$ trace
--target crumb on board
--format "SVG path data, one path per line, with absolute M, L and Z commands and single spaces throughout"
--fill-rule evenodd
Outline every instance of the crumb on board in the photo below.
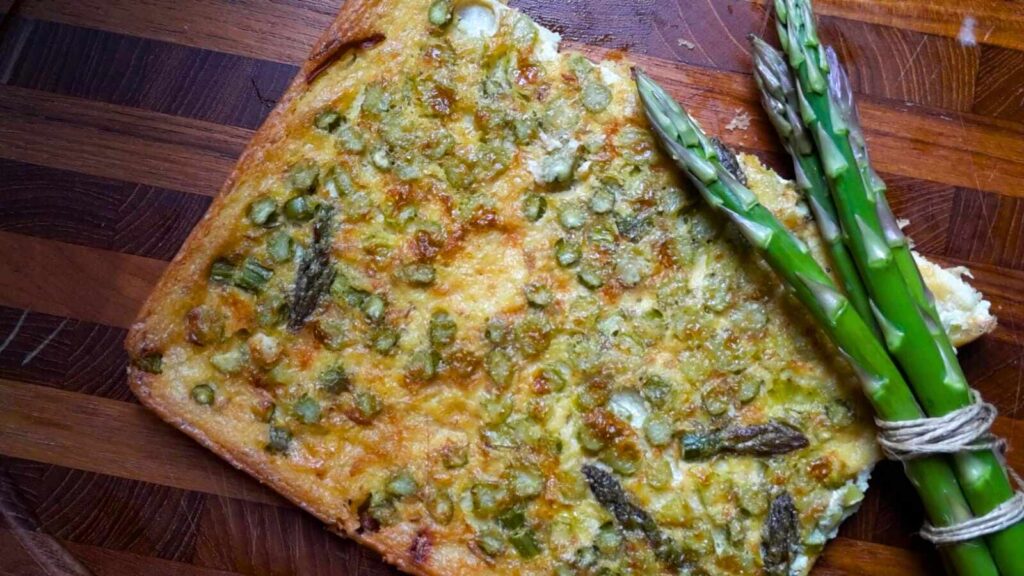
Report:
M 977 21 L 972 15 L 967 15 L 963 21 L 957 37 L 960 44 L 968 47 L 975 46 L 977 42 L 975 31 Z
M 697 46 L 693 42 L 689 41 L 684 38 L 677 39 L 677 44 L 681 47 L 683 47 L 689 50 L 693 50 Z
M 745 111 L 738 109 L 733 117 L 725 128 L 729 131 L 734 131 L 738 130 L 743 131 L 747 130 L 750 126 L 751 118 L 749 114 Z

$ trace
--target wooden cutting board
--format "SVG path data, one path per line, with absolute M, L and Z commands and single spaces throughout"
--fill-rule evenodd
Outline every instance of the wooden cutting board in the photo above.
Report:
M 393 574 L 375 555 L 330 533 L 312 519 L 142 410 L 125 385 L 122 339 L 139 305 L 207 206 L 240 152 L 342 0 L 0 0 L 0 311 L 0 575 L 316 575 Z M 1002 411 L 997 431 L 1011 439 L 1010 462 L 1024 472 L 1024 150 L 1024 4 L 1019 0 L 818 0 L 822 31 L 849 66 L 876 163 L 890 184 L 892 203 L 921 251 L 945 263 L 969 265 L 1002 322 L 994 334 L 960 352 L 972 383 Z M 579 48 L 624 51 L 664 83 L 728 143 L 759 154 L 783 173 L 791 173 L 755 99 L 746 35 L 752 31 L 774 37 L 769 0 L 515 0 L 514 4 Z M 921 508 L 898 466 L 881 464 L 862 510 L 846 523 L 816 568 L 815 575 L 918 575 L 942 573 L 932 550 L 914 535 L 921 521 Z

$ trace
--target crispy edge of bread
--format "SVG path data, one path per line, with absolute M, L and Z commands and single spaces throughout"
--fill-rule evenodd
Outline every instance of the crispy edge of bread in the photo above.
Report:
M 291 103 L 307 91 L 313 80 L 345 52 L 374 45 L 386 39 L 376 25 L 382 15 L 403 0 L 347 0 L 327 30 L 322 34 L 286 92 L 250 141 L 204 217 L 190 234 L 143 305 L 125 340 L 125 347 L 131 358 L 143 356 L 167 337 L 172 319 L 163 314 L 162 303 L 179 297 L 199 278 L 203 278 L 218 246 L 230 237 L 233 229 L 218 225 L 225 210 L 236 200 L 230 197 L 241 177 L 262 161 L 267 153 L 287 137 L 287 114 Z M 290 481 L 270 460 L 234 448 L 191 423 L 176 403 L 155 393 L 164 375 L 147 373 L 129 364 L 127 384 L 143 405 L 233 466 L 271 488 L 337 532 L 373 549 L 382 555 L 387 562 L 410 574 L 426 576 L 434 572 L 418 564 L 397 538 L 368 538 L 357 532 L 358 520 L 341 508 L 339 517 L 333 517 L 315 505 L 308 489 Z

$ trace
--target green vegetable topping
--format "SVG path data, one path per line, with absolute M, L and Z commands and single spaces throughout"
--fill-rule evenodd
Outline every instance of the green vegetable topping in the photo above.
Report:
M 402 270 L 401 274 L 405 281 L 414 286 L 428 286 L 434 283 L 436 278 L 436 272 L 434 266 L 430 264 L 425 264 L 419 263 L 406 265 Z
M 337 111 L 328 109 L 320 112 L 314 119 L 314 126 L 318 129 L 325 131 L 330 131 L 336 128 L 340 124 L 342 117 Z
M 672 393 L 672 386 L 667 380 L 658 375 L 649 375 L 644 380 L 641 392 L 642 396 L 654 407 L 661 407 L 665 405 Z
M 315 424 L 320 421 L 321 413 L 321 408 L 319 402 L 310 396 L 306 395 L 293 405 L 293 410 L 300 421 L 305 424 Z
M 294 165 L 289 171 L 287 178 L 287 183 L 291 190 L 300 193 L 308 193 L 316 186 L 319 176 L 319 167 L 311 161 L 306 161 Z
M 485 338 L 493 344 L 498 345 L 505 343 L 509 335 L 509 328 L 506 322 L 499 318 L 490 318 L 485 327 Z
M 278 224 L 277 203 L 272 198 L 264 196 L 252 202 L 249 206 L 248 213 L 248 217 L 251 223 L 257 226 L 270 228 Z
M 392 163 L 388 153 L 388 149 L 382 145 L 376 147 L 371 153 L 370 158 L 372 163 L 378 168 L 382 170 L 386 170 L 390 168 Z
M 489 556 L 499 556 L 505 549 L 505 544 L 503 536 L 497 529 L 491 528 L 483 528 L 477 535 L 476 540 L 476 544 L 479 549 Z
M 542 551 L 538 543 L 532 530 L 528 528 L 524 528 L 515 531 L 508 536 L 508 540 L 519 555 L 523 558 L 528 559 L 536 556 Z
M 535 25 L 529 18 L 524 15 L 519 15 L 514 23 L 512 32 L 513 40 L 517 46 L 529 46 L 533 44 L 537 35 L 537 29 Z
M 389 495 L 399 498 L 410 496 L 416 493 L 419 488 L 417 482 L 411 473 L 405 469 L 392 475 L 387 482 L 385 489 Z
M 674 431 L 671 424 L 668 420 L 655 416 L 648 419 L 644 426 L 644 431 L 647 439 L 653 446 L 665 446 L 671 443 Z
M 326 392 L 333 394 L 338 394 L 349 389 L 351 382 L 342 365 L 337 365 L 329 368 L 321 373 L 318 379 L 319 387 Z
M 561 208 L 558 216 L 559 222 L 565 229 L 570 230 L 581 228 L 585 224 L 587 215 L 583 208 L 579 204 L 571 203 Z
M 448 23 L 452 16 L 452 10 L 450 0 L 434 0 L 431 4 L 428 11 L 428 19 L 431 24 L 435 26 L 442 26 Z
M 434 379 L 437 375 L 440 366 L 441 358 L 440 354 L 434 349 L 416 351 L 410 358 L 407 368 L 407 372 L 412 379 L 417 381 L 424 382 Z
M 276 453 L 286 453 L 292 440 L 292 433 L 286 428 L 272 424 L 269 426 L 268 441 L 266 448 L 269 452 Z
M 199 346 L 204 346 L 218 342 L 222 339 L 224 333 L 225 321 L 223 314 L 216 309 L 209 306 L 201 305 L 189 311 L 186 316 L 187 338 L 190 342 Z
M 198 404 L 206 406 L 212 405 L 215 400 L 215 390 L 210 384 L 200 384 L 193 387 L 190 393 L 192 400 Z
M 600 527 L 593 544 L 604 554 L 609 555 L 616 553 L 622 543 L 623 539 L 613 523 L 607 522 Z
M 468 462 L 469 455 L 467 446 L 463 445 L 448 445 L 442 451 L 442 461 L 445 467 L 451 469 L 456 469 L 465 466 Z
M 272 270 L 263 266 L 254 259 L 248 258 L 243 264 L 235 280 L 235 286 L 249 292 L 259 292 L 275 273 Z
M 218 259 L 212 263 L 210 270 L 209 277 L 209 281 L 219 284 L 229 284 L 234 280 L 235 266 L 225 259 Z
M 347 125 L 341 125 L 333 132 L 338 140 L 338 145 L 344 150 L 355 153 L 362 152 L 365 147 L 365 142 L 363 137 L 355 127 Z
M 444 310 L 437 310 L 432 314 L 429 327 L 429 336 L 431 344 L 438 347 L 449 345 L 454 342 L 457 330 L 456 322 L 448 312 Z
M 500 484 L 489 482 L 472 485 L 471 494 L 474 512 L 483 517 L 491 517 L 501 512 L 508 495 L 506 489 Z
M 581 248 L 578 244 L 570 240 L 563 238 L 556 241 L 555 251 L 556 259 L 560 266 L 565 267 L 569 267 L 577 263 L 582 256 Z
M 324 181 L 324 187 L 328 195 L 333 198 L 339 198 L 353 192 L 355 188 L 350 175 L 340 168 L 334 168 Z
M 158 374 L 162 373 L 162 355 L 158 353 L 149 353 L 134 359 L 133 363 L 136 367 L 145 372 L 154 374 Z
M 379 414 L 382 408 L 379 398 L 371 392 L 363 391 L 357 391 L 354 396 L 354 401 L 355 407 L 362 419 L 366 421 L 370 421 Z
M 372 348 L 377 352 L 381 354 L 386 354 L 390 352 L 397 343 L 399 337 L 397 332 L 389 328 L 384 328 L 374 332 L 372 339 Z
M 362 301 L 361 309 L 368 320 L 375 323 L 380 321 L 384 317 L 386 310 L 386 302 L 383 297 L 377 294 L 371 294 Z
M 577 159 L 576 148 L 567 144 L 557 151 L 543 158 L 540 165 L 538 180 L 542 183 L 548 184 L 555 183 L 564 183 L 570 180 L 574 171 Z
M 544 308 L 551 304 L 554 300 L 554 294 L 546 285 L 537 283 L 531 283 L 526 286 L 524 290 L 527 301 L 532 306 L 539 308 Z
M 312 202 L 305 196 L 300 195 L 292 198 L 287 201 L 284 206 L 285 215 L 291 220 L 299 222 L 309 221 L 313 216 L 314 212 Z
M 615 195 L 612 191 L 605 188 L 602 188 L 594 193 L 589 202 L 589 206 L 592 211 L 597 214 L 605 214 L 613 210 L 616 198 Z
M 430 497 L 426 502 L 428 512 L 435 522 L 442 524 L 447 524 L 452 520 L 454 513 L 454 504 L 450 496 L 445 492 L 439 490 Z
M 562 390 L 572 377 L 572 369 L 565 363 L 560 361 L 556 361 L 544 367 L 541 373 L 542 377 L 547 384 L 551 391 L 557 392 Z
M 514 368 L 512 359 L 508 353 L 501 349 L 494 349 L 488 353 L 485 360 L 486 370 L 492 381 L 501 386 L 505 386 L 509 384 L 514 373 Z
M 267 248 L 268 254 L 274 262 L 279 263 L 287 262 L 292 257 L 294 242 L 290 235 L 286 232 L 282 230 L 273 234 L 267 241 Z
M 241 371 L 247 360 L 247 349 L 242 347 L 238 347 L 229 351 L 211 356 L 210 363 L 219 371 L 225 374 L 235 374 Z
M 581 97 L 584 108 L 591 112 L 599 112 L 605 109 L 610 103 L 612 98 L 612 94 L 608 87 L 596 81 L 589 81 L 584 85 Z
M 590 289 L 598 289 L 604 285 L 604 279 L 600 271 L 593 267 L 588 266 L 583 268 L 579 271 L 577 276 L 579 281 L 586 287 Z
M 524 217 L 531 222 L 535 222 L 541 219 L 547 211 L 547 201 L 543 196 L 536 194 L 531 194 L 524 197 L 522 204 L 522 212 Z
M 533 498 L 540 495 L 543 491 L 544 485 L 544 478 L 539 474 L 535 472 L 527 470 L 518 470 L 513 473 L 512 480 L 512 491 L 514 495 L 520 498 Z

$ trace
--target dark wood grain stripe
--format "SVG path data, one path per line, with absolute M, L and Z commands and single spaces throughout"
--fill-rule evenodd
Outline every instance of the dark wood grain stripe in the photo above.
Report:
M 156 485 L 279 505 L 284 504 L 284 499 L 225 462 L 139 405 L 24 383 L 0 380 L 0 455 L 35 461 Z
M 7 84 L 217 123 L 253 129 L 259 126 L 275 102 L 284 92 L 297 70 L 294 66 L 56 23 L 15 18 L 7 34 L 24 36 L 16 48 L 0 54 L 0 69 L 8 70 L 5 80 Z
M 118 327 L 127 327 L 166 267 L 166 262 L 131 255 L 105 251 L 8 233 L 0 231 L 0 305 L 35 310 L 49 314 Z
M 239 573 L 223 571 L 199 567 L 185 562 L 175 562 L 151 556 L 146 556 L 67 541 L 56 540 L 48 535 L 35 531 L 0 529 L 0 555 L 5 561 L 4 574 L 11 576 L 48 576 L 62 573 L 54 571 L 41 573 L 40 561 L 29 553 L 28 548 L 42 546 L 44 541 L 51 546 L 59 546 L 93 576 L 113 576 L 134 575 L 157 576 L 240 576 Z
M 252 134 L 250 130 L 173 116 L 137 109 L 9 86 L 0 86 L 0 158 L 74 171 L 95 176 L 208 195 L 213 195 L 220 188 Z
M 169 190 L 13 161 L 0 159 L 0 206 L 0 230 L 162 260 L 170 260 L 209 206 L 210 198 L 206 196 Z
M 1024 123 L 1024 52 L 999 47 L 985 46 L 982 50 L 973 113 L 1000 118 Z
M 127 354 L 122 350 L 126 329 L 48 315 L 32 311 L 0 306 L 0 344 L 7 343 L 0 352 L 0 378 L 44 385 L 68 391 L 79 392 L 105 398 L 135 402 L 135 398 L 128 389 L 126 379 Z

